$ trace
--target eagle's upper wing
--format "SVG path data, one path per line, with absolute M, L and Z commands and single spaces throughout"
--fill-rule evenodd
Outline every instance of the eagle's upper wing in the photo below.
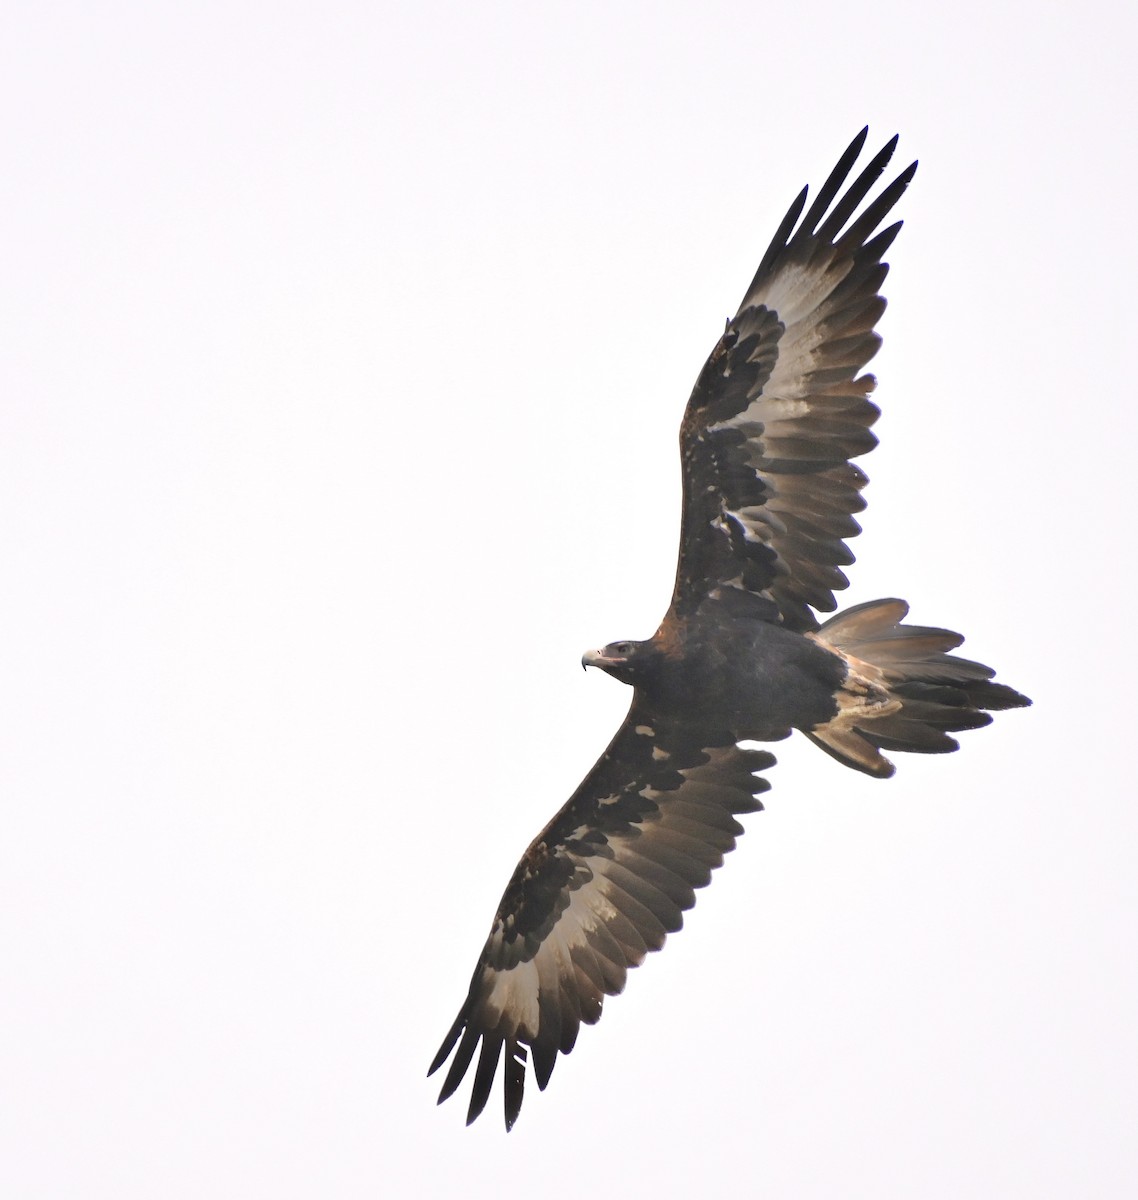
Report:
M 874 199 L 855 221 L 850 219 L 889 161 L 897 139 L 892 139 L 837 199 L 868 132 L 863 130 L 844 154 L 801 221 L 806 189 L 795 200 L 769 247 L 739 309 L 702 370 L 685 413 L 680 435 L 684 494 L 681 541 L 672 611 L 683 615 L 712 593 L 800 631 L 819 627 L 811 608 L 830 612 L 835 606 L 833 591 L 848 586 L 840 567 L 854 560 L 843 540 L 860 532 L 852 513 L 862 510 L 865 475 L 849 461 L 877 444 L 870 428 L 880 412 L 868 399 L 875 378 L 859 373 L 881 344 L 873 327 L 886 306 L 878 291 L 889 268 L 880 260 L 900 228 L 900 221 L 877 232 L 916 171 L 914 162 Z
M 485 1107 L 504 1048 L 504 1098 L 507 1129 L 513 1125 L 522 1103 L 527 1045 L 532 1049 L 534 1070 L 540 1089 L 547 1084 L 558 1053 L 571 1051 L 581 1023 L 596 1023 L 605 997 L 622 991 L 627 972 L 682 925 L 682 912 L 694 905 L 694 888 L 705 886 L 742 830 L 734 815 L 762 808 L 756 796 L 770 785 L 752 772 L 774 765 L 772 754 L 739 748 L 720 732 L 673 726 L 653 716 L 635 699 L 629 715 L 606 751 L 565 806 L 530 845 L 506 888 L 470 985 L 469 994 L 430 1068 L 433 1074 L 458 1046 L 440 1093 L 440 1103 L 456 1090 L 480 1045 L 467 1121 L 473 1121 Z

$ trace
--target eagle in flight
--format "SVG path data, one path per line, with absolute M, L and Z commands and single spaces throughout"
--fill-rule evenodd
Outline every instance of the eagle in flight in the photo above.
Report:
M 505 1124 L 512 1128 L 522 1104 L 528 1054 L 541 1089 L 546 1088 L 558 1054 L 571 1051 L 581 1025 L 598 1021 L 605 996 L 621 992 L 629 970 L 662 945 L 742 832 L 737 815 L 760 810 L 772 754 L 740 743 L 778 741 L 796 729 L 844 765 L 883 779 L 895 770 L 883 751 L 942 753 L 957 749 L 953 733 L 987 725 L 990 711 L 1028 705 L 1029 699 L 993 680 L 993 669 L 951 653 L 964 638 L 946 629 L 904 624 L 908 604 L 896 598 L 860 604 L 820 623 L 815 612 L 832 612 L 853 556 L 845 542 L 857 534 L 866 475 L 851 461 L 872 449 L 878 409 L 868 398 L 876 379 L 862 370 L 881 344 L 875 326 L 886 306 L 880 290 L 889 268 L 882 260 L 902 222 L 881 227 L 915 174 L 914 161 L 854 217 L 889 162 L 896 136 L 847 184 L 868 132 L 863 130 L 843 154 L 808 210 L 805 187 L 782 220 L 739 307 L 698 376 L 680 428 L 683 501 L 678 567 L 670 608 L 651 639 L 618 641 L 584 654 L 583 661 L 634 687 L 631 709 L 609 746 L 569 800 L 526 850 L 503 894 L 466 998 L 429 1070 L 436 1071 L 454 1054 L 438 1100 L 450 1098 L 476 1058 L 467 1124 L 483 1111 L 502 1062 Z

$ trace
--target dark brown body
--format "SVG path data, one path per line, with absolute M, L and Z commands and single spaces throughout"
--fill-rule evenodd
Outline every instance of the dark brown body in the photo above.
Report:
M 831 720 L 838 712 L 837 695 L 848 672 L 842 658 L 809 637 L 762 620 L 730 614 L 720 601 L 711 600 L 686 619 L 674 622 L 647 642 L 630 643 L 635 648 L 623 667 L 597 663 L 610 673 L 635 686 L 649 710 L 690 720 L 695 715 L 706 724 L 729 731 L 736 740 L 780 740 L 796 728 L 808 731 Z

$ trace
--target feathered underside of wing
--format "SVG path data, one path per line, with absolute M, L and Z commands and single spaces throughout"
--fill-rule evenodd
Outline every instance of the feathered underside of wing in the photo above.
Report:
M 837 198 L 865 141 L 865 129 L 848 148 L 803 219 L 806 190 L 795 200 L 767 251 L 742 304 L 702 370 L 686 410 L 680 436 L 684 491 L 684 509 L 673 611 L 691 612 L 707 597 L 733 589 L 747 594 L 755 614 L 802 631 L 819 627 L 814 612 L 835 609 L 834 592 L 848 586 L 841 568 L 854 560 L 845 542 L 861 530 L 853 515 L 865 506 L 860 493 L 867 477 L 851 461 L 877 444 L 871 428 L 880 411 L 868 399 L 876 380 L 861 371 L 881 344 L 874 328 L 886 305 L 878 293 L 889 268 L 881 259 L 900 228 L 900 222 L 878 230 L 915 173 L 915 162 L 895 179 L 851 223 L 851 218 L 888 163 L 897 139 L 891 140 Z
M 743 830 L 735 815 L 762 809 L 756 796 L 770 786 L 753 773 L 775 763 L 768 752 L 738 748 L 717 731 L 677 729 L 634 706 L 619 733 L 568 803 L 527 849 L 504 894 L 463 1006 L 429 1070 L 433 1073 L 455 1052 L 440 1093 L 440 1102 L 453 1094 L 477 1056 L 467 1124 L 484 1109 L 502 1058 L 506 1127 L 512 1127 L 522 1102 L 528 1051 L 539 1087 L 546 1087 L 558 1054 L 571 1051 L 581 1025 L 598 1021 L 605 996 L 621 992 L 628 972 L 682 926 L 682 915 Z

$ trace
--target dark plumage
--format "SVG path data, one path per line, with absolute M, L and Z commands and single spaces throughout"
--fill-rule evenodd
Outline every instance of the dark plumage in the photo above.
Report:
M 546 1086 L 558 1054 L 572 1050 L 580 1025 L 600 1018 L 604 996 L 622 991 L 627 972 L 682 925 L 682 915 L 743 830 L 736 816 L 759 809 L 773 755 L 739 743 L 780 740 L 796 728 L 844 765 L 884 778 L 894 769 L 881 750 L 938 753 L 958 748 L 951 734 L 990 723 L 989 712 L 1031 702 L 992 679 L 992 669 L 949 653 L 964 639 L 944 629 L 903 625 L 907 604 L 893 599 L 859 605 L 820 624 L 814 612 L 835 609 L 834 591 L 844 588 L 865 476 L 850 460 L 872 449 L 878 409 L 867 399 L 876 381 L 861 371 L 881 344 L 874 327 L 886 304 L 878 292 L 889 268 L 881 260 L 901 226 L 880 227 L 916 172 L 912 163 L 854 217 L 892 156 L 896 137 L 847 185 L 868 131 L 863 130 L 845 152 L 806 214 L 805 188 L 786 214 L 740 306 L 699 374 L 679 432 L 684 493 L 678 568 L 671 606 L 652 639 L 614 643 L 583 658 L 635 688 L 630 712 L 608 748 L 563 809 L 529 846 L 506 889 L 462 1007 L 430 1068 L 433 1073 L 454 1053 L 439 1099 L 451 1096 L 477 1056 L 467 1122 L 483 1110 L 502 1059 L 506 1126 L 511 1127 L 521 1107 L 528 1050 L 539 1087 Z

